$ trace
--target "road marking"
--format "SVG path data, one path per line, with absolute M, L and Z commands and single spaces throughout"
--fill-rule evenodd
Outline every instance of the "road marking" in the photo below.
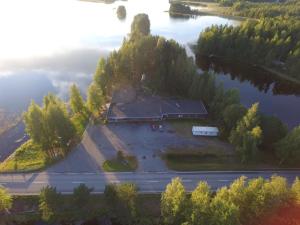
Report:
M 115 180 L 117 181 L 112 181 L 108 182 L 113 184 L 116 183 L 120 183 L 122 181 Z
M 85 182 L 79 181 L 72 181 L 73 184 L 83 184 Z
M 181 180 L 184 182 L 192 182 L 192 180 Z
M 36 184 L 43 184 L 48 182 L 42 181 L 34 181 L 31 183 Z
M 152 183 L 158 183 L 160 181 L 156 180 L 148 180 L 145 182 Z

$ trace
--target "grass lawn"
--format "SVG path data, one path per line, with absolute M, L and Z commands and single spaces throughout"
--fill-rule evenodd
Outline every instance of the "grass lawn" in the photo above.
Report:
M 283 167 L 279 166 L 275 158 L 269 153 L 261 153 L 257 162 L 250 163 L 246 164 L 242 164 L 237 156 L 223 153 L 213 148 L 204 148 L 202 152 L 202 150 L 195 151 L 187 149 L 184 151 L 181 149 L 180 151 L 172 149 L 168 150 L 162 157 L 166 164 L 169 169 L 177 171 L 195 171 L 210 170 L 214 171 L 219 170 L 251 170 L 274 169 L 284 169 L 288 168 L 287 166 Z
M 199 119 L 197 120 L 191 120 L 171 121 L 169 122 L 174 130 L 179 134 L 185 137 L 193 137 L 192 131 L 192 127 L 195 126 L 215 126 L 216 124 L 212 121 L 208 119 Z
M 120 160 L 117 158 L 111 160 L 107 160 L 103 163 L 102 168 L 104 171 L 109 172 L 121 172 L 134 171 L 137 169 L 138 165 L 138 164 L 137 160 L 135 156 L 124 156 L 124 160 Z
M 46 154 L 39 146 L 35 145 L 30 141 L 28 141 L 22 145 L 8 158 L 2 163 L 0 165 L 0 172 L 23 172 L 34 171 L 39 170 L 45 168 L 48 164 Z

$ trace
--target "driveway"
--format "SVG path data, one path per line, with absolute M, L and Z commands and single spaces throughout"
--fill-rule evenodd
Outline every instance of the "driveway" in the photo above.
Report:
M 177 134 L 167 122 L 164 122 L 162 130 L 152 130 L 150 123 L 121 123 L 102 125 L 89 126 L 84 135 L 82 142 L 70 153 L 66 159 L 51 167 L 46 171 L 53 172 L 101 172 L 101 166 L 105 160 L 114 158 L 119 150 L 125 154 L 134 155 L 137 157 L 139 164 L 138 171 L 142 172 L 169 171 L 160 157 L 160 154 L 168 148 L 200 148 L 209 145 L 209 140 L 207 139 L 196 137 L 187 137 Z

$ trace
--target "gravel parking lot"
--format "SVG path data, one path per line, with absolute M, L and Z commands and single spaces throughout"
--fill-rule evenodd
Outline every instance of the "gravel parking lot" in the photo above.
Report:
M 168 170 L 164 163 L 160 158 L 160 154 L 168 148 L 199 148 L 204 147 L 211 143 L 210 139 L 198 137 L 190 137 L 177 134 L 170 124 L 168 122 L 158 123 L 154 130 L 151 123 L 119 123 L 103 125 L 90 126 L 85 133 L 81 144 L 64 160 L 48 169 L 49 172 L 101 172 L 101 166 L 104 161 L 115 157 L 118 151 L 122 151 L 126 154 L 134 155 L 137 157 L 139 164 L 138 171 L 166 171 Z M 159 124 L 163 125 L 161 129 L 157 128 Z

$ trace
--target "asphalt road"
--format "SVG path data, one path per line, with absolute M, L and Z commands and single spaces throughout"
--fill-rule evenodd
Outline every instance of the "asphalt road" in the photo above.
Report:
M 204 180 L 215 190 L 223 186 L 228 185 L 237 178 L 243 175 L 249 178 L 254 178 L 258 177 L 269 178 L 274 174 L 282 176 L 286 178 L 289 184 L 293 182 L 296 176 L 300 176 L 300 171 L 255 171 L 247 172 L 239 171 L 231 172 L 216 171 L 212 172 L 146 172 L 110 173 L 48 173 L 44 172 L 40 173 L 24 174 L 6 174 L 0 175 L 0 185 L 6 187 L 11 194 L 18 195 L 30 195 L 39 194 L 42 187 L 49 185 L 55 187 L 62 193 L 67 194 L 72 193 L 74 188 L 83 183 L 89 187 L 94 188 L 94 193 L 103 193 L 106 184 L 111 183 L 133 182 L 137 184 L 140 192 L 149 193 L 163 192 L 167 184 L 175 177 L 180 177 L 188 191 L 192 191 L 200 180 Z
M 0 163 L 4 161 L 10 155 L 21 145 L 28 140 L 28 136 L 25 135 L 25 126 L 21 121 L 18 125 L 10 129 L 0 136 Z

